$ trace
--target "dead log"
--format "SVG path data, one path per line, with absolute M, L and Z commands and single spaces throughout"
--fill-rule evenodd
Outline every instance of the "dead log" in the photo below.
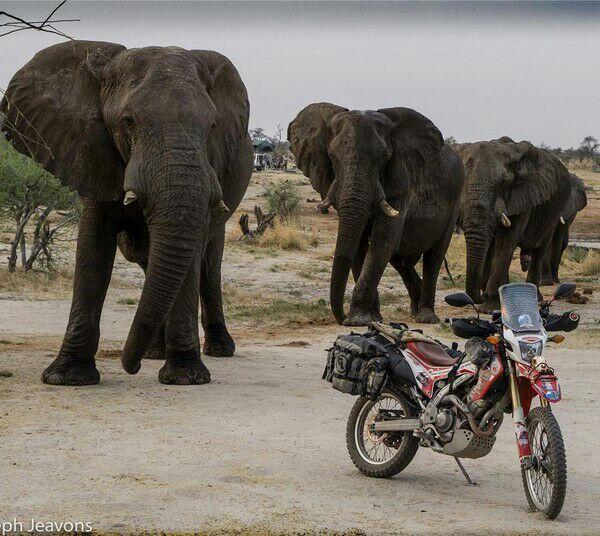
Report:
M 239 220 L 239 224 L 243 235 L 241 239 L 244 240 L 251 240 L 263 234 L 268 227 L 272 227 L 274 223 L 274 220 L 277 214 L 275 211 L 270 211 L 264 214 L 260 206 L 256 205 L 254 211 L 257 223 L 257 226 L 255 230 L 251 230 L 249 224 L 249 215 L 246 213 L 242 214 Z

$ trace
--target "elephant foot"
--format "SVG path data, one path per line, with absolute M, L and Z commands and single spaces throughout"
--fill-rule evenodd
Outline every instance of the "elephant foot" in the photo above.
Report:
M 94 361 L 68 360 L 64 358 L 58 357 L 42 373 L 42 381 L 47 384 L 54 385 L 76 386 L 91 385 L 99 384 L 100 379 L 100 375 L 95 365 Z
M 497 310 L 501 309 L 498 296 L 493 298 L 488 298 L 482 303 L 476 306 L 478 310 L 483 313 L 490 314 Z
M 358 309 L 351 308 L 348 314 L 344 320 L 342 325 L 349 326 L 358 326 L 367 325 L 371 322 L 382 322 L 382 317 L 379 311 L 365 311 Z
M 209 383 L 211 379 L 210 372 L 204 364 L 199 356 L 188 359 L 166 360 L 158 375 L 159 381 L 164 384 L 177 385 L 197 385 Z
M 205 330 L 205 339 L 203 347 L 203 354 L 215 357 L 230 357 L 234 355 L 235 351 L 235 345 L 234 341 L 228 332 L 226 326 L 222 324 L 207 327 Z
M 430 324 L 436 324 L 440 322 L 439 318 L 432 309 L 426 308 L 422 308 L 417 314 L 413 315 L 414 320 L 419 323 Z

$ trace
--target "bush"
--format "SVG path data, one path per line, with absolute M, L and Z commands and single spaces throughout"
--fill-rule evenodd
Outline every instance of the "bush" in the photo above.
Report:
M 280 219 L 287 219 L 293 215 L 297 210 L 300 199 L 296 186 L 290 180 L 281 180 L 283 181 L 273 182 L 267 186 L 263 194 L 267 201 L 269 211 L 277 213 Z
M 270 247 L 287 250 L 293 250 L 302 251 L 306 249 L 309 243 L 302 233 L 300 229 L 295 226 L 285 222 L 280 221 L 276 221 L 273 227 L 267 229 L 263 235 L 259 239 L 258 245 L 262 247 Z

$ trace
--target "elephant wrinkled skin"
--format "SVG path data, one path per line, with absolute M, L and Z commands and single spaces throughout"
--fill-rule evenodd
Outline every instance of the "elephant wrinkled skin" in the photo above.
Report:
M 411 311 L 416 321 L 430 323 L 439 321 L 434 311 L 435 288 L 440 267 L 455 226 L 459 198 L 464 178 L 463 168 L 459 158 L 450 147 L 444 145 L 441 133 L 429 119 L 409 108 L 392 108 L 373 111 L 357 111 L 326 103 L 316 103 L 305 107 L 289 125 L 288 138 L 298 166 L 321 196 L 323 209 L 332 206 L 338 211 L 339 225 L 330 286 L 330 298 L 332 311 L 337 321 L 346 325 L 359 325 L 381 320 L 377 287 L 386 266 L 390 262 L 401 275 L 410 295 Z M 356 282 L 348 315 L 344 313 L 344 296 L 350 269 Z M 423 280 L 414 267 L 423 256 Z
M 457 145 L 457 150 L 465 166 L 466 178 L 461 200 L 459 223 L 465 234 L 467 249 L 467 266 L 466 291 L 476 302 L 481 304 L 480 309 L 486 312 L 499 308 L 498 288 L 509 281 L 509 268 L 516 246 L 530 253 L 531 257 L 527 281 L 539 285 L 542 265 L 550 247 L 551 238 L 569 194 L 570 176 L 564 165 L 554 156 L 526 141 L 516 142 L 506 136 L 496 140 Z
M 99 375 L 95 365 L 101 311 L 111 275 L 117 244 L 126 258 L 141 265 L 147 274 L 143 290 L 121 359 L 127 372 L 135 374 L 153 340 L 164 338 L 164 365 L 158 376 L 163 383 L 194 384 L 210 382 L 210 374 L 201 360 L 198 332 L 198 303 L 201 298 L 202 322 L 205 332 L 205 352 L 211 355 L 232 355 L 235 346 L 227 331 L 222 308 L 220 273 L 226 218 L 240 203 L 252 173 L 252 148 L 247 131 L 249 106 L 246 90 L 233 64 L 225 57 L 213 51 L 187 50 L 176 47 L 149 47 L 129 50 L 116 43 L 73 41 L 52 46 L 40 52 L 13 77 L 0 106 L 5 119 L 3 129 L 17 150 L 32 157 L 83 197 L 84 209 L 79 228 L 73 298 L 67 331 L 58 356 L 41 376 L 49 384 L 80 385 L 99 383 Z

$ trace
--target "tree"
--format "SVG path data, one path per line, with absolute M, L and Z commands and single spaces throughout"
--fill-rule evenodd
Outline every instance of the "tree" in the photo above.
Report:
M 24 271 L 29 271 L 37 260 L 44 263 L 47 268 L 51 269 L 53 265 L 52 246 L 60 230 L 78 218 L 78 202 L 76 194 L 65 187 L 52 175 L 31 159 L 16 152 L 3 139 L 0 143 L 0 219 L 11 222 L 13 235 L 8 258 L 8 269 L 15 272 L 20 251 L 21 265 Z M 51 227 L 49 217 L 55 210 L 60 211 L 58 221 Z M 29 223 L 35 223 L 33 233 L 28 236 L 26 228 Z M 28 247 L 28 237 L 30 242 Z
M 600 146 L 600 144 L 596 138 L 588 134 L 582 141 L 579 146 L 578 151 L 582 157 L 591 157 L 595 156 L 597 151 Z
M 263 128 L 262 127 L 258 127 L 253 129 L 249 130 L 249 133 L 252 140 L 270 140 L 270 139 L 266 134 Z
M 444 139 L 444 143 L 447 145 L 452 146 L 456 145 L 457 143 L 456 139 L 452 136 L 450 136 Z

